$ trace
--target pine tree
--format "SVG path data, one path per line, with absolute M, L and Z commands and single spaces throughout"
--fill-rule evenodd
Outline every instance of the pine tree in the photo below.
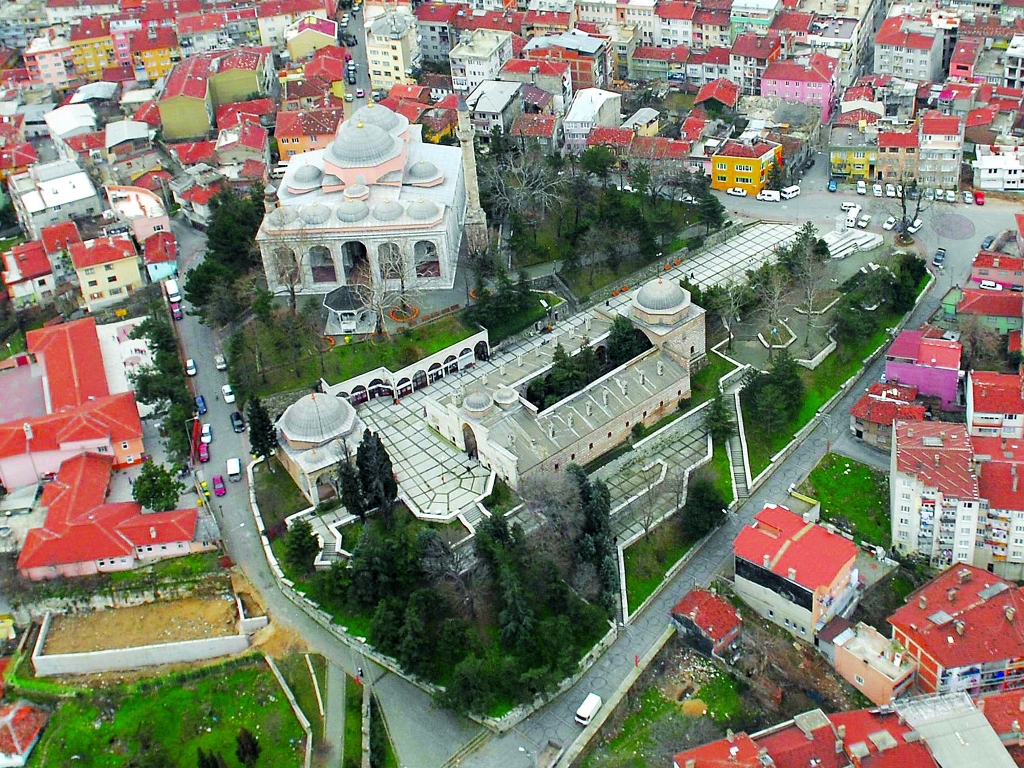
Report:
M 719 199 L 708 189 L 699 199 L 699 212 L 701 221 L 705 224 L 707 233 L 719 228 L 723 225 L 725 218 L 725 208 Z
M 236 756 L 239 762 L 246 768 L 254 768 L 262 750 L 257 738 L 249 731 L 243 727 L 239 732 L 236 738 Z
M 357 469 L 346 459 L 338 467 L 338 479 L 342 503 L 348 512 L 359 517 L 361 521 L 365 523 L 366 506 Z
M 394 503 L 397 498 L 397 483 L 394 477 L 394 472 L 390 458 L 378 434 L 366 429 L 358 449 L 356 461 L 366 511 L 377 509 L 384 518 L 386 524 L 390 529 Z
M 253 397 L 248 403 L 247 407 L 249 420 L 249 437 L 253 455 L 269 459 L 273 451 L 278 445 L 276 429 L 260 399 Z
M 781 163 L 776 162 L 770 166 L 767 177 L 767 187 L 771 190 L 781 190 L 785 185 L 785 173 Z
M 312 573 L 314 566 L 314 561 L 320 549 L 319 542 L 312 530 L 310 523 L 305 520 L 298 520 L 291 527 L 285 536 L 285 544 L 284 559 L 288 567 L 303 574 Z
M 720 445 L 730 438 L 735 433 L 736 428 L 723 393 L 718 392 L 705 411 L 705 418 L 704 425 L 710 434 L 714 443 Z

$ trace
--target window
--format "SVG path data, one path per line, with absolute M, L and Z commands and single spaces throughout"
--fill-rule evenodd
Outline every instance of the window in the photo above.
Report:
M 91 275 L 94 274 L 95 270 L 93 267 L 91 267 L 83 269 L 83 273 L 87 275 Z
M 117 281 L 117 277 L 118 276 L 114 275 L 113 276 L 109 276 L 107 279 L 108 284 L 111 283 L 116 283 Z
M 104 270 L 107 271 L 112 271 L 115 267 L 111 264 L 105 264 L 104 266 Z
M 864 685 L 864 677 L 863 679 L 860 675 L 856 675 L 854 676 L 856 684 L 860 685 Z
M 90 280 L 92 281 L 88 281 L 87 286 L 90 287 L 94 287 L 98 285 L 98 281 L 94 280 Z
M 121 443 L 121 449 L 126 450 L 129 448 L 129 444 L 126 440 Z
M 122 288 L 118 287 L 114 287 L 116 288 L 112 288 L 108 291 L 109 295 L 118 295 L 122 292 Z

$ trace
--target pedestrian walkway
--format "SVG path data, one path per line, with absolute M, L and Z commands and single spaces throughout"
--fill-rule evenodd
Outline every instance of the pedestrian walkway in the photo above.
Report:
M 735 394 L 740 388 L 740 384 L 736 383 L 727 389 L 725 397 L 733 423 L 737 427 L 727 441 L 726 445 L 731 472 L 735 488 L 736 500 L 740 503 L 749 496 L 748 478 L 748 457 L 743 449 L 743 445 L 740 435 L 740 425 L 742 421 L 742 414 L 736 406 L 736 399 Z
M 339 768 L 343 765 L 345 725 L 346 683 L 346 673 L 333 663 L 328 662 L 327 669 L 324 702 L 324 740 L 331 750 L 330 758 L 324 763 L 331 768 Z

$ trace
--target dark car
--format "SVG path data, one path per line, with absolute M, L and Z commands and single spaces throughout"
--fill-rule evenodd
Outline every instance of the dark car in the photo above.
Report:
M 202 415 L 206 414 L 208 410 L 206 402 L 204 397 L 201 395 L 195 398 L 195 402 L 197 410 L 198 415 Z
M 347 75 L 346 80 L 349 85 L 356 85 L 356 77 L 354 72 L 350 71 Z
M 995 241 L 996 237 L 991 235 L 983 240 L 981 244 L 981 250 L 989 250 Z
M 244 420 L 240 412 L 236 411 L 230 414 L 230 418 L 232 426 L 234 432 L 241 433 L 245 431 L 246 427 Z
M 830 179 L 828 183 L 828 191 L 833 193 L 837 191 L 837 181 L 834 179 Z
M 804 165 L 804 169 L 807 170 L 812 169 L 815 164 L 815 159 L 813 158 L 809 158 Z
M 908 187 L 907 194 L 908 199 L 917 201 L 919 199 L 921 194 L 919 190 L 916 186 Z
M 345 45 L 350 47 L 354 47 L 358 45 L 358 39 L 354 35 L 350 34 L 344 34 L 343 37 L 343 41 Z

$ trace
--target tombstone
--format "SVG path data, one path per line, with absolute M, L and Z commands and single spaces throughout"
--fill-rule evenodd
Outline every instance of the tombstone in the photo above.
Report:
M 571 412 L 570 414 L 568 414 L 567 422 L 569 429 L 573 429 L 574 427 L 574 416 Z
M 584 321 L 585 329 L 588 331 L 592 330 L 591 329 L 592 318 L 588 315 L 585 319 Z
M 663 375 L 664 371 L 664 365 L 662 361 L 658 361 L 657 364 L 657 374 L 659 377 Z
M 523 356 L 522 352 L 518 352 L 520 353 L 517 353 L 517 364 L 519 367 L 523 367 Z
M 504 377 L 506 372 L 505 362 L 502 362 L 499 367 L 499 371 L 501 376 Z
M 549 424 L 548 432 L 549 438 L 553 439 L 555 435 L 555 428 L 553 423 Z
M 609 392 L 606 388 L 602 392 L 602 396 L 603 406 L 607 407 L 609 399 Z
M 588 401 L 585 405 L 585 411 L 587 416 L 590 417 L 592 414 L 592 404 Z
M 646 382 L 645 372 L 641 371 L 639 373 L 639 380 L 640 386 L 644 386 Z

